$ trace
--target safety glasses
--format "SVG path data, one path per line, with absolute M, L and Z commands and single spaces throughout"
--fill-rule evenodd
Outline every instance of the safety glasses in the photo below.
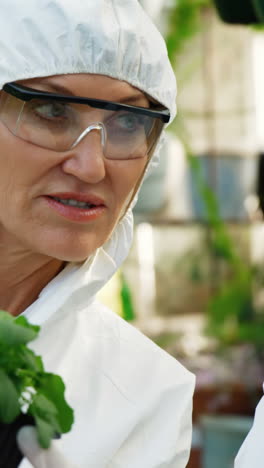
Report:
M 73 96 L 68 96 L 46 92 L 26 87 L 16 83 L 9 83 L 4 85 L 0 98 L 0 119 L 15 136 L 41 147 L 60 152 L 68 151 L 78 145 L 85 137 L 89 143 L 89 134 L 100 139 L 103 149 L 104 158 L 116 160 L 141 158 L 152 152 L 164 126 L 171 118 L 168 110 L 151 109 L 102 100 Z

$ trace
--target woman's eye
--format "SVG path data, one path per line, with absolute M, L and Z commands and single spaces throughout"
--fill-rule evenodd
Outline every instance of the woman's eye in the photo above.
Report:
M 40 103 L 35 103 L 33 110 L 36 115 L 42 118 L 49 120 L 56 120 L 63 119 L 67 118 L 66 106 L 62 103 L 44 102 Z
M 117 126 L 123 130 L 129 131 L 131 131 L 129 132 L 145 128 L 144 127 L 144 118 L 141 118 L 143 117 L 138 115 L 134 115 L 131 113 L 125 113 L 127 114 L 122 114 L 116 117 L 115 121 L 116 121 Z

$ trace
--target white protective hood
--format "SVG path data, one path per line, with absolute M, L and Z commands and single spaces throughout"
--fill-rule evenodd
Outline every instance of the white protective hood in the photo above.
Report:
M 136 0 L 24 0 L 1 0 L 0 31 L 0 88 L 7 82 L 36 77 L 72 73 L 93 73 L 105 75 L 125 81 L 147 93 L 170 110 L 173 118 L 175 114 L 175 99 L 176 95 L 175 78 L 167 56 L 167 50 L 163 39 L 142 8 Z

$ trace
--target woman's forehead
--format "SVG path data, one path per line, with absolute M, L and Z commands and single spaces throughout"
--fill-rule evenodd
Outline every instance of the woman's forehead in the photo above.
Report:
M 93 74 L 76 74 L 58 75 L 46 77 L 42 77 L 20 81 L 20 84 L 49 92 L 56 92 L 61 94 L 88 97 L 127 103 L 133 105 L 146 106 L 149 104 L 149 100 L 144 93 L 127 82 L 123 81 L 103 75 Z

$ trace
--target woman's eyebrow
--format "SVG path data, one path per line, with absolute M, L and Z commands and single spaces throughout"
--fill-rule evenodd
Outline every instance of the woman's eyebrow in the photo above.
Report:
M 39 84 L 48 88 L 48 91 L 55 91 L 59 93 L 59 94 L 63 94 L 71 96 L 75 96 L 78 94 L 73 93 L 70 89 L 60 84 L 44 81 L 39 80 L 37 84 L 36 82 L 36 88 Z M 140 92 L 129 96 L 125 96 L 120 99 L 116 99 L 112 101 L 116 101 L 115 102 L 131 104 L 139 102 L 144 100 L 147 105 L 149 106 L 149 101 L 146 96 Z
M 144 100 L 145 103 L 149 105 L 148 106 L 150 105 L 149 101 L 144 95 L 140 94 L 137 94 L 132 96 L 121 98 L 123 99 L 118 100 L 118 102 L 123 103 L 130 104 L 139 102 Z
M 49 82 L 40 80 L 38 80 L 38 82 L 34 85 L 36 85 L 36 89 L 38 89 L 38 85 L 44 86 L 48 89 L 45 90 L 48 92 L 55 92 L 55 91 L 60 94 L 63 94 L 71 96 L 75 96 L 75 94 L 68 88 L 61 85 Z

